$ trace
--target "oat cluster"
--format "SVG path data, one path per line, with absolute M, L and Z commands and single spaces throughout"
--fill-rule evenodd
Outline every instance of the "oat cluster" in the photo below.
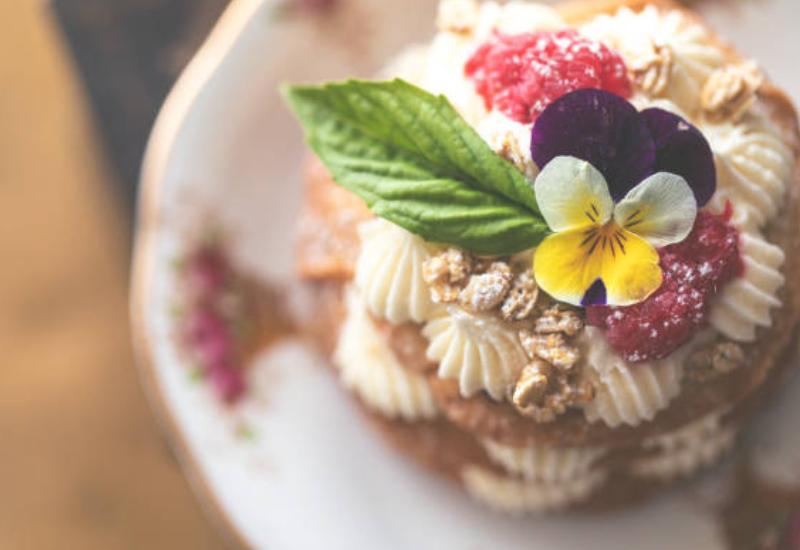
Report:
M 581 357 L 579 349 L 572 343 L 572 338 L 583 329 L 583 321 L 578 311 L 553 304 L 534 319 L 532 326 L 520 329 L 519 334 L 520 341 L 531 362 L 523 370 L 513 391 L 512 402 L 520 413 L 531 418 L 540 423 L 552 422 L 571 407 L 588 403 L 594 398 L 594 388 L 588 382 L 580 380 L 578 365 Z
M 493 313 L 510 322 L 520 322 L 529 319 L 534 312 L 539 293 L 531 269 L 517 270 L 508 259 L 485 259 L 477 258 L 457 248 L 452 247 L 438 253 L 427 260 L 423 266 L 423 278 L 429 286 L 432 298 L 436 303 L 457 304 L 470 313 Z
M 763 82 L 763 76 L 753 61 L 740 64 L 729 65 L 714 72 L 710 75 L 703 88 L 701 95 L 701 105 L 707 119 L 712 122 L 734 122 L 744 114 L 753 104 L 757 98 L 757 94 Z
M 692 355 L 688 364 L 687 374 L 689 378 L 697 382 L 704 382 L 736 370 L 745 363 L 745 354 L 740 345 L 727 341 L 723 341 L 698 351 Z
M 638 88 L 647 93 L 656 96 L 664 92 L 669 82 L 673 61 L 672 49 L 667 45 L 657 44 L 651 41 L 647 50 L 642 52 L 636 59 L 632 61 L 629 67 L 633 81 Z
M 423 278 L 428 285 L 434 302 L 446 304 L 456 302 L 461 291 L 467 284 L 472 271 L 473 259 L 468 253 L 455 247 L 451 247 L 433 256 L 423 264 Z

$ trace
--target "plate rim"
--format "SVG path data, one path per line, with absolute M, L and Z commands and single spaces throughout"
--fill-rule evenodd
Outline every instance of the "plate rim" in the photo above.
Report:
M 231 515 L 220 502 L 189 443 L 180 428 L 156 375 L 156 360 L 152 350 L 153 343 L 148 333 L 147 299 L 155 270 L 157 235 L 163 222 L 159 211 L 164 182 L 164 173 L 174 145 L 184 122 L 194 107 L 199 96 L 229 54 L 248 24 L 266 4 L 278 0 L 231 0 L 205 40 L 181 74 L 160 109 L 146 145 L 139 181 L 129 297 L 129 312 L 133 349 L 141 386 L 155 418 L 189 483 L 195 498 L 216 530 L 227 544 L 242 550 L 264 550 L 253 545 L 237 527 Z

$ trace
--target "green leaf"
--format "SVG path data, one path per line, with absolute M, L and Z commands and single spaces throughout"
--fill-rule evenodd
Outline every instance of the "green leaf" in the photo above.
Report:
M 402 80 L 384 82 L 351 80 L 317 86 L 285 86 L 281 92 L 306 131 L 308 142 L 331 173 L 334 180 L 363 199 L 374 213 L 428 240 L 456 245 L 479 254 L 494 255 L 510 254 L 536 246 L 549 231 L 537 207 L 533 189 L 520 171 L 493 151 L 443 96 L 434 96 Z

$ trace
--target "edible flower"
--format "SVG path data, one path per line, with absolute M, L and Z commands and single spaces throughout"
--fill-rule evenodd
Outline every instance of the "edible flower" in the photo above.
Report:
M 678 115 L 656 108 L 639 111 L 623 97 L 597 89 L 583 89 L 565 95 L 549 105 L 537 120 L 532 130 L 531 151 L 533 159 L 542 169 L 534 184 L 535 195 L 542 215 L 553 233 L 541 242 L 534 257 L 534 275 L 540 287 L 557 300 L 580 306 L 597 305 L 629 305 L 641 302 L 659 288 L 663 279 L 656 248 L 682 241 L 691 231 L 699 208 L 706 204 L 716 189 L 716 173 L 711 149 L 700 132 Z

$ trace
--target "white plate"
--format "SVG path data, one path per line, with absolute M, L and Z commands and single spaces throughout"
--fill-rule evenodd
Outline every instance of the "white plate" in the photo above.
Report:
M 171 261 L 179 255 L 192 228 L 213 219 L 233 235 L 232 252 L 239 263 L 266 278 L 289 278 L 293 221 L 299 200 L 301 158 L 306 155 L 299 131 L 275 91 L 280 82 L 368 75 L 409 40 L 424 39 L 432 32 L 433 0 L 376 1 L 351 0 L 339 15 L 275 21 L 271 0 L 235 0 L 171 94 L 156 124 L 144 165 L 133 283 L 132 309 L 135 338 L 147 390 L 201 499 L 225 532 L 242 547 L 263 550 L 313 549 L 560 550 L 676 549 L 722 549 L 713 517 L 697 501 L 696 486 L 671 493 L 637 510 L 600 517 L 557 517 L 514 519 L 498 516 L 471 503 L 458 489 L 411 465 L 382 444 L 362 421 L 329 372 L 301 345 L 289 342 L 261 355 L 250 374 L 251 396 L 233 410 L 219 406 L 206 388 L 190 382 L 173 342 L 169 308 L 175 293 Z M 784 83 L 797 98 L 800 90 L 792 61 L 775 53 L 800 50 L 792 22 L 800 21 L 795 0 L 785 0 L 744 7 L 740 16 L 715 7 L 710 18 L 724 29 L 728 27 L 746 52 L 762 54 L 776 81 Z M 774 437 L 800 416 L 800 385 L 796 382 L 758 440 L 763 463 L 792 482 L 800 475 L 800 446 L 797 441 Z M 256 438 L 247 441 L 236 435 L 239 425 L 251 426 Z M 767 23 L 775 30 L 768 41 L 761 36 Z

